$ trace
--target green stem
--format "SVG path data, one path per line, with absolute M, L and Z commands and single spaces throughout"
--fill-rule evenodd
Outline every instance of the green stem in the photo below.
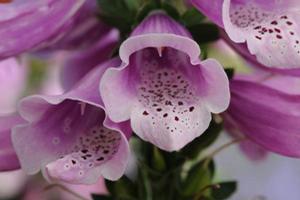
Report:
M 222 151 L 227 148 L 231 146 L 247 139 L 247 137 L 243 136 L 225 144 L 215 150 L 208 155 L 207 155 L 203 165 L 204 167 L 208 167 L 208 166 L 210 162 L 213 158 L 215 156 Z

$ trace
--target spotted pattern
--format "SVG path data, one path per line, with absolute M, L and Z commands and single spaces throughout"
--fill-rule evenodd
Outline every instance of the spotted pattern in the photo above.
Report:
M 243 33 L 248 36 L 247 40 L 251 39 L 249 40 L 259 43 L 263 44 L 265 49 L 263 53 L 265 55 L 258 55 L 263 62 L 268 65 L 273 65 L 275 60 L 277 65 L 290 65 L 287 67 L 298 67 L 300 60 L 300 38 L 298 32 L 298 27 L 292 15 L 280 13 L 275 13 L 270 11 L 266 11 L 257 6 L 250 3 L 246 5 L 231 6 L 233 7 L 230 10 L 230 17 L 233 24 L 245 32 Z M 280 59 L 285 57 L 285 60 Z M 287 57 L 289 59 L 287 62 Z
M 61 157 L 55 163 L 55 167 L 50 169 L 58 171 L 51 171 L 50 173 L 54 178 L 67 179 L 71 179 L 82 178 L 89 169 L 96 167 L 102 164 L 111 159 L 118 150 L 120 143 L 121 137 L 119 133 L 103 127 L 95 126 L 89 130 L 86 134 L 81 134 L 78 138 L 76 143 L 68 152 L 63 152 Z M 53 144 L 56 139 L 55 143 L 59 143 L 58 138 L 53 138 Z
M 143 118 L 150 120 L 152 127 L 159 128 L 163 128 L 166 133 L 182 134 L 192 129 L 196 129 L 200 126 L 200 122 L 195 122 L 192 116 L 197 110 L 197 104 L 199 99 L 197 99 L 196 91 L 192 84 L 185 75 L 177 68 L 165 67 L 161 66 L 155 61 L 147 63 L 141 72 L 141 83 L 138 88 L 138 96 L 139 102 L 143 105 L 144 109 L 140 113 Z

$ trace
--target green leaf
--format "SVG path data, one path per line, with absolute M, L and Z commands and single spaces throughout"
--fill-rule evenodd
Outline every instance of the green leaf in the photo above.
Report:
M 160 151 L 157 147 L 155 147 L 153 148 L 152 161 L 152 167 L 156 170 L 160 171 L 164 171 L 166 168 L 166 163 L 163 156 Z
M 137 13 L 140 6 L 142 2 L 141 0 L 98 0 L 98 2 L 100 9 L 100 16 L 104 22 L 105 21 L 108 24 L 117 28 L 121 31 L 122 36 L 124 36 L 130 32 L 133 24 L 135 23 Z
M 167 3 L 163 3 L 161 7 L 164 11 L 166 11 L 167 14 L 173 18 L 173 19 L 178 20 L 180 19 L 180 15 L 176 8 L 171 5 L 172 4 Z
M 227 199 L 236 191 L 237 187 L 237 183 L 234 181 L 227 181 L 229 182 L 225 182 L 219 183 L 220 187 L 219 189 L 212 190 L 212 192 L 211 196 L 216 200 L 223 200 Z
M 188 28 L 192 35 L 195 41 L 199 44 L 201 44 L 215 41 L 219 39 L 220 38 L 219 34 L 219 30 L 217 26 L 213 24 L 205 23 L 201 23 L 203 24 L 200 24 L 189 27 Z
M 210 146 L 218 137 L 223 127 L 223 124 L 219 124 L 215 122 L 214 123 L 213 119 L 208 129 L 199 137 L 195 139 L 185 147 L 181 151 L 183 155 L 189 158 L 193 159 L 197 157 L 201 151 Z
M 147 200 L 151 200 L 153 199 L 152 196 L 153 195 L 152 192 L 151 182 L 148 175 L 147 171 L 142 168 L 139 169 L 138 183 L 138 187 L 139 199 Z
M 188 10 L 182 15 L 182 16 L 181 20 L 184 25 L 188 27 L 196 25 L 201 23 L 205 18 L 205 16 L 200 13 L 196 8 L 192 8 Z
M 108 190 L 110 194 L 114 197 L 116 197 L 124 199 L 132 199 L 135 197 L 136 193 L 137 186 L 128 178 L 125 176 L 122 177 L 122 178 L 117 181 L 111 181 L 105 180 L 105 183 Z
M 205 187 L 208 185 L 210 185 L 212 181 L 212 175 L 211 168 L 205 166 L 203 161 L 201 161 L 192 166 L 191 168 L 188 172 L 188 174 L 182 186 L 182 190 L 183 194 L 187 196 L 191 196 L 198 193 L 199 192 Z
M 137 21 L 138 23 L 142 21 L 151 11 L 158 9 L 160 9 L 160 6 L 162 6 L 155 1 L 151 1 L 148 3 L 144 4 L 144 7 L 143 5 L 137 15 Z
M 33 59 L 31 60 L 30 61 L 30 71 L 27 86 L 27 91 L 25 92 L 31 92 L 39 88 L 45 77 L 47 72 L 47 63 L 44 61 L 40 59 Z
M 114 200 L 113 197 L 104 195 L 98 195 L 92 194 L 92 199 L 95 200 Z

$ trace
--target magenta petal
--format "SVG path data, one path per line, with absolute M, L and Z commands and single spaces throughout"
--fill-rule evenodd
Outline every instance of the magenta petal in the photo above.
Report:
M 240 145 L 240 147 L 241 149 L 248 158 L 254 161 L 262 161 L 267 158 L 268 152 L 268 151 L 259 145 L 253 142 L 249 141 L 243 141 Z
M 27 67 L 20 64 L 16 59 L 12 58 L 1 61 L 0 62 L 0 91 L 1 95 L 0 102 L 0 113 L 8 113 L 15 112 L 17 104 L 17 100 L 20 98 L 24 91 L 26 86 L 27 76 Z
M 299 147 L 300 143 L 299 135 L 300 105 L 299 107 L 300 96 L 298 95 L 286 93 L 268 86 L 263 83 L 247 80 L 233 80 L 231 83 L 231 90 L 232 96 L 230 105 L 225 115 L 225 122 L 229 119 L 231 124 L 233 124 L 236 129 L 247 136 L 253 141 L 268 150 L 284 155 L 294 157 L 299 157 L 300 155 Z
M 17 114 L 9 114 L 11 115 L 0 116 L 0 171 L 8 171 L 18 169 L 20 168 L 20 164 L 15 151 L 12 144 L 11 137 L 11 131 L 14 126 L 25 123 L 25 121 Z
M 119 34 L 117 30 L 111 30 L 106 34 L 101 37 L 97 43 L 93 47 L 79 51 L 71 53 L 70 57 L 68 57 L 64 64 L 62 72 L 62 81 L 64 88 L 68 90 L 72 87 L 93 68 L 105 61 L 111 56 L 112 52 L 116 45 L 119 39 Z
M 101 98 L 98 92 L 98 84 L 103 73 L 107 67 L 116 65 L 120 63 L 118 59 L 114 59 L 103 64 L 95 68 L 89 73 L 73 88 L 68 92 L 62 95 L 54 96 L 43 96 L 39 95 L 27 97 L 20 102 L 19 111 L 28 122 L 27 124 L 16 127 L 13 131 L 13 143 L 21 163 L 22 168 L 29 174 L 37 173 L 41 169 L 46 178 L 50 181 L 62 181 L 70 183 L 83 184 L 87 184 L 96 182 L 100 176 L 113 180 L 120 178 L 123 174 L 127 164 L 129 149 L 127 138 L 132 133 L 128 122 L 124 122 L 120 124 L 116 124 L 107 119 L 103 108 Z
M 224 0 L 215 0 L 211 1 L 203 0 L 191 0 L 191 3 L 205 15 L 215 23 L 219 25 L 221 27 L 223 27 L 222 10 L 222 8 Z

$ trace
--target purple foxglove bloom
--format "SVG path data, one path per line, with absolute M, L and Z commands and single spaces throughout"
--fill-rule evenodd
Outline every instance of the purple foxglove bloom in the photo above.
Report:
M 98 23 L 94 14 L 95 10 L 94 3 L 92 0 L 66 0 L 62 1 L 50 0 L 43 0 L 39 1 L 31 0 L 24 1 L 22 0 L 15 0 L 8 3 L 0 3 L 0 38 L 2 38 L 0 45 L 0 59 L 16 55 L 29 50 L 35 50 L 55 45 L 56 47 L 67 48 L 80 45 L 86 46 L 86 45 L 94 42 L 103 31 L 105 32 L 109 29 Z
M 219 113 L 224 111 L 228 107 L 230 97 L 228 80 L 221 65 L 215 59 L 209 59 L 202 61 L 199 59 L 200 49 L 198 45 L 191 37 L 185 28 L 162 12 L 157 11 L 152 13 L 134 30 L 129 38 L 121 45 L 119 55 L 123 63 L 117 68 L 109 68 L 105 73 L 100 83 L 100 92 L 103 99 L 108 116 L 115 122 L 122 122 L 130 119 L 133 131 L 144 140 L 152 143 L 162 149 L 169 151 L 178 150 L 203 133 L 207 128 L 211 119 L 211 113 Z
M 213 2 L 205 0 L 192 0 L 193 4 L 201 11 L 205 14 L 212 20 L 220 26 L 224 28 L 231 40 L 237 43 L 246 43 L 250 54 L 255 55 L 258 62 L 268 67 L 282 68 L 284 69 L 299 68 L 300 56 L 300 43 L 298 21 L 300 15 L 298 11 L 300 7 L 299 1 L 293 0 L 280 1 L 276 0 L 271 0 L 267 1 L 263 0 L 214 0 Z
M 19 109 L 20 114 L 28 123 L 14 128 L 12 138 L 14 147 L 20 160 L 22 168 L 29 174 L 35 174 L 41 169 L 46 178 L 50 181 L 63 181 L 68 183 L 85 184 L 95 183 L 101 175 L 105 178 L 115 180 L 122 176 L 126 167 L 129 150 L 127 139 L 131 133 L 130 125 L 126 122 L 116 124 L 107 118 L 103 109 L 103 104 L 98 91 L 98 84 L 103 73 L 108 67 L 119 65 L 120 61 L 115 59 L 107 62 L 94 69 L 89 73 L 74 87 L 68 92 L 64 94 L 55 96 L 37 95 L 27 97 L 20 102 Z
M 271 74 L 267 74 L 260 73 L 260 75 L 250 75 L 238 76 L 230 82 L 231 94 L 231 100 L 229 108 L 224 114 L 225 121 L 229 130 L 234 130 L 240 134 L 244 134 L 254 142 L 266 149 L 283 155 L 294 157 L 300 157 L 300 152 L 299 148 L 300 142 L 299 136 L 300 122 L 300 105 L 299 107 L 300 95 L 299 87 L 300 80 L 299 78 L 286 76 L 276 76 Z
M 8 171 L 15 170 L 20 168 L 20 164 L 17 156 L 13 147 L 11 139 L 11 131 L 14 126 L 24 123 L 24 120 L 17 114 L 6 114 L 0 116 L 0 171 Z

